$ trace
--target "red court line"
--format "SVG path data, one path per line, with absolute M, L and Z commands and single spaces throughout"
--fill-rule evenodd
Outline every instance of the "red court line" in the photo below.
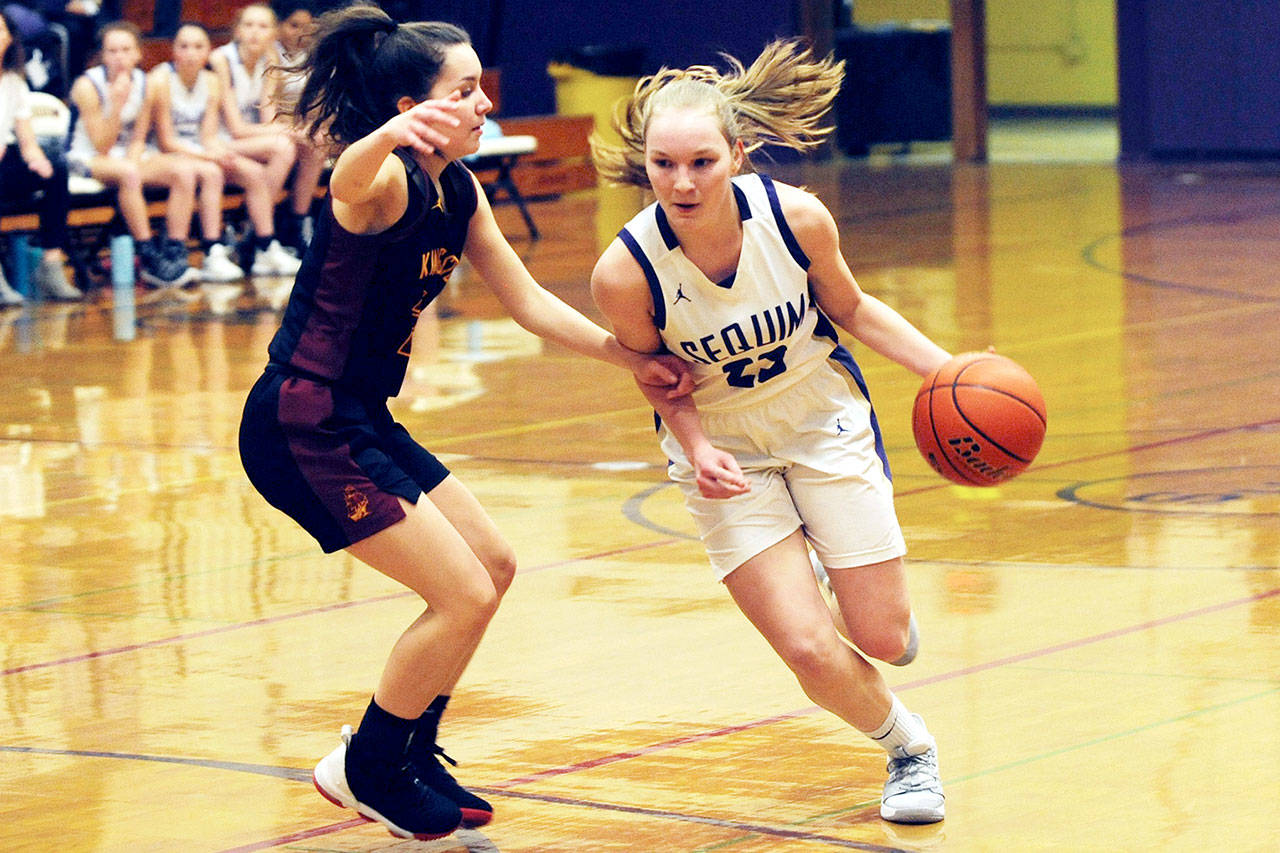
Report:
M 494 789 L 504 789 L 574 772 L 590 769 L 676 747 L 728 735 L 812 713 L 817 707 L 787 713 L 740 725 L 725 727 L 698 734 L 677 737 L 636 750 L 617 753 L 547 770 L 488 786 Z
M 357 818 L 343 822 L 301 831 L 276 838 L 253 843 L 221 851 L 221 853 L 250 853 L 279 846 L 290 843 L 330 834 L 368 823 L 364 818 Z
M 1135 633 L 1256 602 L 1280 595 L 1280 586 L 1254 595 L 1219 603 L 1070 641 L 894 686 L 894 691 L 905 691 L 962 677 L 1078 648 Z M 500 797 L 506 789 L 658 752 L 672 748 L 750 730 L 786 720 L 809 715 L 820 710 L 816 705 L 738 725 L 670 739 L 650 746 L 546 770 L 498 783 L 478 790 L 496 792 Z M 224 851 L 220 853 L 249 853 L 274 847 L 294 841 L 338 832 L 366 822 L 358 819 Z
M 250 627 L 261 626 L 378 602 L 386 601 L 413 595 L 410 590 L 357 601 L 337 603 L 294 613 L 277 615 L 159 639 L 108 649 L 85 653 L 55 660 L 17 666 L 0 671 L 0 676 L 13 675 L 68 664 L 76 663 L 185 641 L 213 636 Z
M 354 601 L 337 603 L 301 611 L 221 626 L 214 628 L 108 649 L 85 653 L 55 660 L 23 665 L 0 670 L 0 677 L 85 661 L 217 635 L 246 628 L 262 626 L 354 607 L 383 602 L 417 595 L 411 591 L 407 590 Z M 680 539 L 666 539 L 548 563 L 527 570 L 519 570 L 518 574 L 525 575 L 582 561 L 599 559 L 680 542 Z
M 893 691 L 905 691 L 1047 656 L 1248 604 L 1280 595 L 1280 586 L 1257 594 L 1188 611 L 1019 654 L 893 686 Z M 817 705 L 739 725 L 672 739 L 640 748 L 551 769 L 487 786 L 492 789 L 503 789 L 667 750 L 675 747 L 750 730 L 821 711 Z

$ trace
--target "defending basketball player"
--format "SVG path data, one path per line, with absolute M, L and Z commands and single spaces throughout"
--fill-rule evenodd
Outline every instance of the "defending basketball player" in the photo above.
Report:
M 904 564 L 905 544 L 895 515 L 888 464 L 865 383 L 850 353 L 838 344 L 835 323 L 876 351 L 923 377 L 950 357 L 885 303 L 861 291 L 840 252 L 836 222 L 817 197 L 751 172 L 748 153 L 767 142 L 806 151 L 830 132 L 818 126 L 839 90 L 843 63 L 817 59 L 794 42 L 775 42 L 746 69 L 733 60 L 727 74 L 704 66 L 662 71 L 641 81 L 615 122 L 622 146 L 592 140 L 596 167 L 606 179 L 651 189 L 658 200 L 629 222 L 595 265 L 592 291 L 622 344 L 642 352 L 670 351 L 688 362 L 696 382 L 692 398 L 676 402 L 644 390 L 662 419 L 661 442 L 716 572 L 740 608 L 793 671 L 808 696 L 885 748 L 889 764 L 880 815 L 898 823 L 931 823 L 944 819 L 944 802 L 933 739 L 921 718 L 905 709 L 864 655 L 903 665 L 915 654 Z M 850 637 L 862 654 L 841 641 L 810 566 L 809 545 L 826 568 Z
M 441 764 L 436 737 L 441 713 L 515 573 L 514 552 L 470 491 L 393 419 L 386 405 L 404 380 L 416 318 L 444 288 L 463 253 L 514 319 L 528 330 L 590 356 L 633 370 L 640 382 L 674 386 L 669 393 L 688 393 L 680 363 L 636 354 L 536 283 L 505 239 L 475 177 L 457 160 L 477 150 L 484 119 L 492 104 L 480 87 L 481 64 L 465 33 L 453 25 L 423 22 L 400 25 L 374 6 L 354 6 L 325 16 L 304 70 L 309 75 L 297 110 L 310 135 L 323 130 L 341 151 L 331 176 L 329 201 L 297 276 L 263 375 L 251 390 L 240 428 L 241 457 L 250 480 L 268 501 L 295 519 L 328 552 L 341 549 L 415 591 L 428 605 L 396 642 L 356 733 L 345 727 L 341 743 L 315 767 L 314 781 L 321 794 L 404 837 L 434 838 L 491 820 L 492 805 L 459 785 Z

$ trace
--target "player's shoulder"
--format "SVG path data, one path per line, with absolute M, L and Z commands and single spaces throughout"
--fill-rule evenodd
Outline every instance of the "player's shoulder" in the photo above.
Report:
M 615 238 L 603 252 L 594 266 L 591 278 L 591 286 L 598 299 L 612 295 L 624 295 L 640 289 L 647 289 L 647 280 L 644 271 L 629 249 L 620 238 Z
M 593 270 L 593 278 L 603 277 L 611 281 L 624 281 L 628 279 L 638 277 L 643 278 L 643 271 L 630 251 L 621 238 L 615 238 L 605 249 L 597 261 Z
M 169 64 L 163 62 L 158 64 L 150 70 L 146 72 L 146 78 L 151 88 L 160 86 L 167 87 L 171 76 L 171 72 Z
M 826 210 L 825 204 L 814 194 L 806 188 L 771 179 L 769 179 L 780 204 L 784 212 L 813 213 Z
M 836 227 L 833 215 L 821 199 L 804 187 L 774 181 L 773 184 L 780 208 L 790 228 L 803 243 L 805 235 L 819 235 L 833 232 Z

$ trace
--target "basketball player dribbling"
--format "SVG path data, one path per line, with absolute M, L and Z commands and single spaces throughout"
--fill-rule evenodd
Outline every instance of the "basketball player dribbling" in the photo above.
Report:
M 923 377 L 950 357 L 885 303 L 861 291 L 840 252 L 836 222 L 821 201 L 803 190 L 749 172 L 748 152 L 767 142 L 805 151 L 826 136 L 819 124 L 839 90 L 843 65 L 816 58 L 793 42 L 774 42 L 747 69 L 736 63 L 724 74 L 704 66 L 660 72 L 641 81 L 616 122 L 622 145 L 593 140 L 595 164 L 606 179 L 651 189 L 657 200 L 629 222 L 602 255 L 593 273 L 593 294 L 622 344 L 641 352 L 670 351 L 688 362 L 696 380 L 693 394 L 678 401 L 644 390 L 661 418 L 661 444 L 718 576 L 740 608 L 792 670 L 808 697 L 885 748 L 889 773 L 880 807 L 883 819 L 903 823 L 937 823 L 945 814 L 935 741 L 919 715 L 908 712 L 867 657 L 905 665 L 915 656 L 914 628 L 905 579 L 905 546 L 894 508 L 887 460 L 864 380 L 850 353 L 838 344 L 835 323 L 876 351 Z M 816 582 L 808 546 L 825 567 L 840 609 L 833 617 Z M 841 617 L 857 650 L 841 642 L 835 621 Z
M 416 317 L 439 294 L 463 253 L 510 314 L 526 329 L 584 354 L 633 370 L 640 383 L 656 383 L 672 394 L 687 393 L 692 384 L 678 361 L 638 355 L 537 284 L 501 233 L 477 179 L 457 160 L 476 151 L 490 102 L 480 87 L 481 64 L 464 31 L 444 23 L 397 24 L 376 6 L 354 6 L 325 16 L 303 71 L 308 76 L 297 111 L 309 135 L 323 130 L 341 151 L 332 173 L 328 202 L 268 351 L 269 363 L 247 399 L 240 432 L 241 457 L 250 480 L 268 501 L 294 518 L 328 552 L 341 549 L 418 593 L 429 605 L 396 642 L 357 731 L 345 726 L 340 744 L 315 767 L 314 784 L 327 799 L 379 822 L 400 837 L 434 838 L 491 820 L 492 805 L 460 786 L 442 766 L 436 738 L 440 715 L 516 571 L 513 551 L 471 492 L 391 418 L 386 402 L 402 386 Z

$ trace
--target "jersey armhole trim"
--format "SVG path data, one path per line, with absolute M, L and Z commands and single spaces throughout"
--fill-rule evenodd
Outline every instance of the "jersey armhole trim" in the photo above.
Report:
M 771 178 L 765 175 L 760 175 L 761 182 L 766 192 L 772 212 L 780 234 L 791 256 L 801 268 L 807 271 L 811 265 L 811 261 L 804 252 L 784 216 L 777 194 L 776 188 Z
M 654 310 L 654 321 L 656 328 L 660 331 L 665 329 L 666 318 L 665 303 L 656 271 L 641 247 L 632 234 L 624 227 L 617 235 L 643 270 L 649 287 Z

